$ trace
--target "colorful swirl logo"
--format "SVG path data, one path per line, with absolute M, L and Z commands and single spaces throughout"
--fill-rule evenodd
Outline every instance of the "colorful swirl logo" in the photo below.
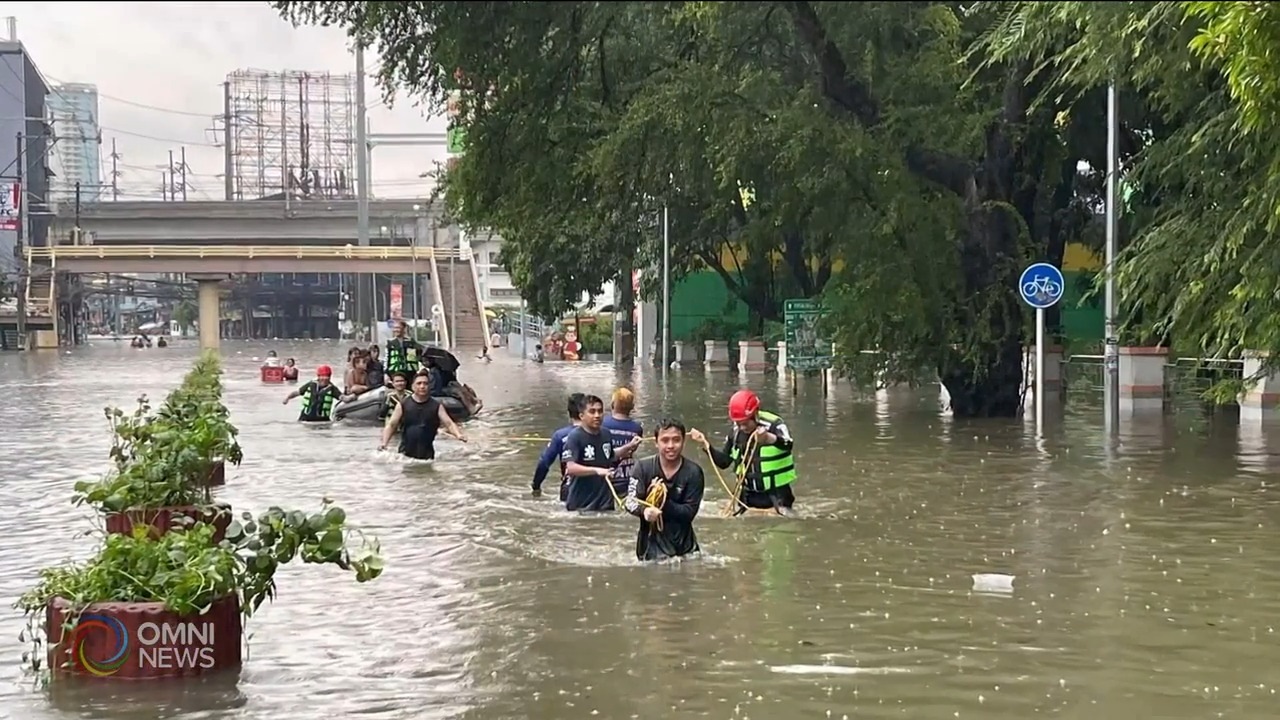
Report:
M 91 674 L 101 677 L 113 675 L 123 667 L 127 660 L 128 641 L 126 628 L 118 619 L 101 615 L 83 615 L 77 623 L 73 640 L 73 646 L 76 657 L 83 668 Z M 90 632 L 99 632 L 105 635 L 105 647 L 112 648 L 104 659 L 89 658 L 85 650 Z

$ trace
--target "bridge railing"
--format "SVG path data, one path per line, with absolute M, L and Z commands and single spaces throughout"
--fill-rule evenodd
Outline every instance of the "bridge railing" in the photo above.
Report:
M 65 245 L 61 246 L 25 248 L 29 259 L 55 261 L 60 258 L 70 259 L 165 258 L 319 259 L 328 260 L 401 260 L 405 261 L 456 258 L 460 257 L 458 249 L 424 247 L 318 246 L 269 246 L 259 245 L 245 246 L 223 245 L 201 246 L 171 245 Z

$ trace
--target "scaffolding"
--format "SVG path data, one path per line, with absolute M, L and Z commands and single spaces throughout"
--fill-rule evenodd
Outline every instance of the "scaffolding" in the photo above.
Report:
M 230 147 L 224 149 L 229 155 L 234 200 L 277 198 L 322 199 L 354 198 L 356 105 L 355 101 L 356 75 L 293 71 L 275 72 L 249 69 L 235 71 L 227 76 L 227 98 Z

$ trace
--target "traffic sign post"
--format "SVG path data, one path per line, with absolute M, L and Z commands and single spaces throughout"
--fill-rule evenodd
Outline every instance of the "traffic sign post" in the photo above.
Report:
M 810 299 L 791 299 L 784 302 L 784 329 L 787 348 L 787 367 L 792 371 L 793 391 L 795 390 L 794 380 L 796 371 L 822 371 L 824 393 L 826 389 L 826 371 L 833 366 L 832 343 L 819 335 L 818 324 L 823 312 L 818 302 Z
M 1047 263 L 1037 263 L 1025 268 L 1018 281 L 1019 292 L 1024 302 L 1036 311 L 1035 384 L 1036 422 L 1038 432 L 1043 432 L 1044 421 L 1045 327 L 1045 311 L 1059 302 L 1063 295 L 1065 287 L 1064 278 L 1058 267 Z

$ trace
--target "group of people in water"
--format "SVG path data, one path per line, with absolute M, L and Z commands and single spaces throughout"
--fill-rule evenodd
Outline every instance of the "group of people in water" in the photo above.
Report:
M 415 340 L 406 337 L 406 323 L 398 322 L 393 329 L 393 337 L 387 341 L 385 365 L 380 359 L 381 349 L 378 345 L 350 348 L 341 391 L 332 383 L 333 371 L 327 364 L 316 368 L 316 377 L 289 393 L 284 400 L 285 405 L 295 398 L 303 398 L 298 421 L 308 423 L 331 422 L 338 403 L 353 401 L 365 393 L 385 387 L 377 418 L 385 423 L 378 449 L 386 449 L 395 435 L 400 434 L 398 453 L 413 459 L 430 460 L 435 458 L 434 441 L 441 431 L 465 443 L 467 438 L 438 398 L 458 383 L 455 370 Z M 268 362 L 276 354 L 269 353 Z
M 721 448 L 712 447 L 704 434 L 675 418 L 662 418 L 653 430 L 656 454 L 638 460 L 635 456 L 644 439 L 642 426 L 631 417 L 636 398 L 628 388 L 619 388 L 613 392 L 608 413 L 600 397 L 575 392 L 568 400 L 569 424 L 554 433 L 535 468 L 531 492 L 538 497 L 554 462 L 560 463 L 559 498 L 569 512 L 610 512 L 620 507 L 640 519 L 635 553 L 640 560 L 655 560 L 686 555 L 700 550 L 693 524 L 703 500 L 706 482 L 702 466 L 683 455 L 687 439 L 703 446 L 717 469 L 736 469 L 737 486 L 731 490 L 734 516 L 749 512 L 789 515 L 796 499 L 792 486 L 797 477 L 793 457 L 794 442 L 782 417 L 761 409 L 758 397 L 748 389 L 738 390 L 729 400 L 728 413 L 733 426 Z

